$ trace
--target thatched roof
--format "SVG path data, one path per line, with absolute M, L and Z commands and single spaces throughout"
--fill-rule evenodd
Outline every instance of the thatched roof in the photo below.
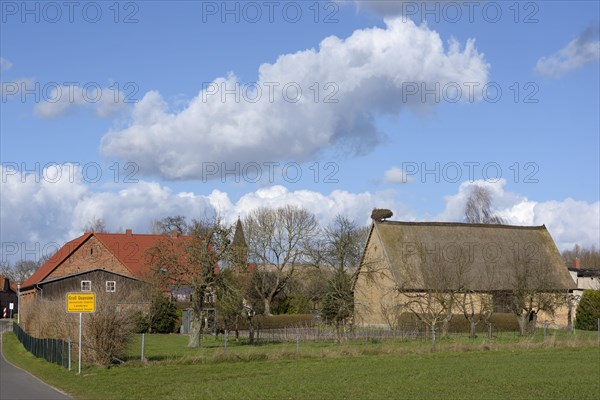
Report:
M 375 234 L 382 244 L 384 257 L 388 261 L 393 276 L 398 286 L 410 290 L 422 290 L 443 283 L 454 288 L 459 287 L 483 291 L 510 290 L 515 287 L 515 283 L 529 287 L 542 287 L 548 290 L 567 290 L 575 288 L 575 284 L 563 262 L 556 246 L 545 226 L 526 227 L 520 226 L 455 223 L 375 221 L 370 232 L 369 241 Z

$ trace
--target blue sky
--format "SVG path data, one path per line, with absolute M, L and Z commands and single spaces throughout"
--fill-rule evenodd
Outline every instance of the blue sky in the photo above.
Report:
M 71 10 L 61 2 L 1 2 L 1 77 L 2 247 L 4 259 L 18 247 L 18 256 L 50 242 L 62 242 L 79 235 L 92 218 L 102 218 L 111 230 L 133 228 L 135 233 L 147 231 L 152 219 L 175 214 L 193 217 L 217 211 L 231 220 L 261 205 L 301 204 L 315 213 L 324 224 L 340 211 L 365 224 L 373 207 L 392 207 L 398 220 L 459 220 L 471 185 L 484 184 L 494 193 L 496 211 L 515 225 L 546 225 L 561 249 L 578 244 L 598 246 L 600 236 L 599 5 L 596 1 L 494 2 L 204 2 L 198 1 L 74 2 Z

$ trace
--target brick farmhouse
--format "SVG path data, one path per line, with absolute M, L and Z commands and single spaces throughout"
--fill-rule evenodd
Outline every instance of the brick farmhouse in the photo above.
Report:
M 165 235 L 134 234 L 129 229 L 121 234 L 88 232 L 64 245 L 21 285 L 20 297 L 22 316 L 26 318 L 28 309 L 33 306 L 36 299 L 52 300 L 65 297 L 67 292 L 101 292 L 106 295 L 121 299 L 126 292 L 137 290 L 148 292 L 146 283 L 153 280 L 153 269 L 148 260 L 147 251 L 166 239 Z M 187 240 L 186 236 L 171 235 L 171 240 Z

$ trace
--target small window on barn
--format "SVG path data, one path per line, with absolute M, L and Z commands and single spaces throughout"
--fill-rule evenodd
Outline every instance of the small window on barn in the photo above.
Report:
M 81 281 L 81 291 L 84 292 L 90 292 L 91 290 L 91 281 Z
M 116 281 L 106 281 L 106 292 L 116 292 Z

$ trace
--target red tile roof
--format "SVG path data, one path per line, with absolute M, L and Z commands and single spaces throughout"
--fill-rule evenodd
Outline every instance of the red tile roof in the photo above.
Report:
M 31 286 L 42 281 L 78 248 L 83 243 L 94 233 L 89 232 L 67 243 L 63 246 L 39 268 L 22 284 L 23 288 Z
M 88 232 L 77 238 L 67 243 L 52 257 L 44 264 L 28 279 L 23 283 L 22 287 L 24 288 L 32 286 L 46 279 L 54 270 L 80 247 L 93 236 L 105 246 L 128 270 L 132 276 L 143 279 L 145 274 L 149 271 L 150 266 L 145 263 L 146 259 L 146 251 L 154 246 L 160 241 L 166 239 L 165 235 L 133 234 L 128 229 L 127 233 L 121 234 Z M 175 240 L 190 240 L 189 236 L 180 236 Z

